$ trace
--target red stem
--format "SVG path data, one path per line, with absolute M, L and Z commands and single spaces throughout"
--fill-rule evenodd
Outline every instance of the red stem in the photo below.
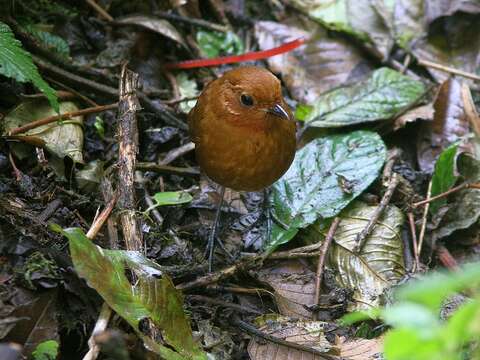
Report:
M 190 60 L 174 63 L 165 64 L 165 69 L 187 69 L 201 67 L 215 66 L 232 63 L 256 60 L 267 58 L 291 51 L 305 43 L 305 38 L 300 38 L 286 43 L 280 46 L 271 49 L 246 53 L 246 54 L 208 59 L 202 59 Z

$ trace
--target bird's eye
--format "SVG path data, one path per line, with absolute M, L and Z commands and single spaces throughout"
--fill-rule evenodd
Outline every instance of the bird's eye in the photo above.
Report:
M 253 98 L 249 95 L 245 94 L 242 94 L 240 98 L 242 104 L 246 106 L 251 106 L 255 103 L 254 102 Z

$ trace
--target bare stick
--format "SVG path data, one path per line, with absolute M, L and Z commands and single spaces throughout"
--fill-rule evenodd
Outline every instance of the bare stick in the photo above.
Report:
M 99 346 L 95 342 L 94 338 L 97 334 L 101 333 L 106 330 L 109 321 L 112 314 L 112 310 L 105 301 L 103 304 L 91 335 L 88 341 L 89 349 L 87 353 L 83 358 L 83 360 L 93 360 L 97 358 L 99 354 L 100 350 Z
M 111 104 L 107 105 L 103 105 L 70 112 L 58 115 L 51 116 L 38 120 L 29 123 L 20 127 L 12 129 L 9 133 L 9 135 L 14 135 L 25 132 L 34 128 L 54 122 L 67 119 L 78 116 L 110 110 L 117 108 L 117 104 Z
M 195 149 L 195 145 L 192 141 L 188 143 L 183 145 L 168 152 L 163 159 L 158 163 L 161 165 L 167 165 L 179 157 Z
M 415 268 L 412 270 L 414 271 L 420 268 L 420 263 L 418 251 L 418 244 L 415 225 L 415 221 L 414 216 L 412 212 L 408 212 L 407 216 L 408 216 L 413 246 L 413 250 L 415 262 Z
M 436 69 L 445 72 L 461 76 L 478 81 L 480 81 L 480 76 L 479 76 L 475 74 L 457 69 L 437 63 L 422 59 L 418 59 L 418 64 L 424 66 Z
M 374 228 L 378 220 L 389 203 L 392 196 L 399 182 L 398 174 L 393 173 L 391 180 L 385 193 L 379 205 L 375 210 L 365 228 L 357 235 L 356 240 L 356 244 L 354 252 L 360 252 L 365 244 L 366 238 L 370 235 Z
M 320 253 L 317 267 L 316 278 L 315 304 L 318 305 L 320 300 L 320 296 L 324 266 L 327 253 L 341 219 L 336 216 L 331 224 L 326 237 L 323 242 Z
M 244 306 L 237 304 L 229 302 L 224 301 L 219 299 L 209 297 L 201 295 L 190 295 L 189 294 L 188 299 L 201 302 L 206 302 L 212 304 L 221 306 L 229 308 L 245 313 L 251 313 L 257 315 L 262 315 L 263 313 L 257 310 L 250 307 Z
M 119 180 L 118 184 L 119 194 L 119 206 L 121 210 L 120 218 L 123 232 L 123 236 L 127 250 L 142 251 L 143 247 L 142 235 L 139 224 L 136 218 L 136 207 L 134 181 L 135 166 L 138 149 L 138 133 L 136 111 L 141 108 L 136 95 L 136 90 L 138 86 L 138 75 L 127 69 L 125 64 L 122 69 L 120 85 L 120 97 L 118 117 L 119 127 L 119 155 L 118 159 L 119 169 Z
M 416 208 L 416 207 L 427 204 L 438 199 L 443 198 L 451 194 L 463 189 L 473 188 L 474 189 L 480 189 L 480 183 L 466 183 L 459 185 L 450 189 L 445 192 L 432 197 L 428 197 L 427 199 L 412 204 L 412 207 Z
M 110 14 L 93 0 L 86 0 L 87 4 L 91 6 L 98 14 L 106 20 L 110 22 L 112 22 L 114 19 Z
M 184 176 L 196 176 L 200 175 L 200 171 L 195 168 L 188 168 L 178 167 L 166 165 L 161 165 L 151 162 L 139 162 L 135 165 L 137 170 L 148 171 L 156 172 L 162 174 L 170 174 Z
M 201 19 L 197 19 L 189 17 L 174 14 L 161 11 L 157 11 L 153 13 L 159 17 L 169 20 L 183 22 L 192 25 L 205 28 L 211 30 L 223 32 L 228 32 L 228 27 L 209 22 L 205 20 Z
M 429 200 L 426 204 L 422 218 L 422 223 L 420 232 L 419 237 L 418 248 L 416 252 L 417 252 L 418 256 L 420 256 L 423 243 L 423 241 L 426 229 L 427 217 L 428 212 L 430 204 Z M 430 198 L 431 193 L 432 181 L 430 181 L 428 186 L 427 195 L 427 200 L 431 199 Z
M 447 248 L 442 245 L 436 247 L 436 253 L 441 263 L 447 268 L 451 270 L 458 270 L 459 266 L 456 260 L 455 259 L 448 250 Z

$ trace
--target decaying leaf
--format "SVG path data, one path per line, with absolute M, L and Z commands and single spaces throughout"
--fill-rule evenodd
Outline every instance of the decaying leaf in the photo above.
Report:
M 272 241 L 266 246 L 270 251 L 280 244 L 287 242 L 295 235 L 299 228 L 303 228 L 313 223 L 319 218 L 328 218 L 336 215 L 375 180 L 385 160 L 386 152 L 384 143 L 377 134 L 365 131 L 356 131 L 346 134 L 326 136 L 315 140 L 309 143 L 297 152 L 293 163 L 285 175 L 273 185 L 271 195 L 276 218 L 282 223 L 288 226 L 288 230 L 281 229 L 277 224 L 273 228 Z
M 372 68 L 369 62 L 364 58 L 359 50 L 343 39 L 330 36 L 322 28 L 314 23 L 310 32 L 303 28 L 291 26 L 269 21 L 260 21 L 255 24 L 255 33 L 260 49 L 269 49 L 300 37 L 309 38 L 306 44 L 293 51 L 267 59 L 269 67 L 273 72 L 282 75 L 282 79 L 295 99 L 304 103 L 311 104 L 323 93 L 339 86 L 343 86 L 362 79 Z
M 280 314 L 295 318 L 312 319 L 312 312 L 308 308 L 314 304 L 315 288 L 315 275 L 303 262 L 292 260 L 290 261 L 285 261 L 276 265 L 261 270 L 258 275 L 260 280 L 266 283 L 274 289 L 275 298 Z
M 272 320 L 271 316 L 264 321 L 260 320 L 264 325 L 260 327 L 260 330 L 268 334 L 283 340 L 305 346 L 305 347 L 314 349 L 318 352 L 323 352 L 327 354 L 332 346 L 326 339 L 324 333 L 324 329 L 327 323 L 316 321 L 296 320 L 280 316 L 275 316 Z M 255 338 L 250 341 L 248 348 L 248 352 L 252 360 L 257 360 L 270 359 L 275 360 L 300 359 L 322 360 L 326 359 L 320 354 L 293 348 L 286 345 L 282 345 L 267 341 L 261 342 Z
M 434 111 L 432 103 L 427 104 L 412 109 L 403 114 L 394 120 L 393 130 L 397 130 L 406 126 L 406 124 L 413 122 L 420 119 L 429 121 L 433 120 Z
M 339 0 L 326 2 L 319 0 L 310 1 L 294 0 L 288 0 L 291 4 L 306 14 L 312 19 L 319 22 L 329 29 L 348 33 L 356 37 L 367 44 L 372 46 L 373 50 L 378 53 L 381 58 L 387 57 L 393 44 L 393 42 L 383 20 L 369 0 Z
M 403 246 L 400 235 L 401 227 L 404 220 L 402 212 L 393 205 L 387 207 L 374 228 L 373 232 L 367 238 L 364 246 L 360 253 L 354 253 L 353 250 L 356 245 L 357 235 L 364 229 L 376 208 L 360 202 L 355 202 L 340 215 L 342 219 L 335 233 L 334 242 L 329 250 L 327 265 L 336 275 L 336 280 L 341 287 L 353 290 L 353 298 L 355 302 L 351 305 L 349 310 L 356 310 L 369 309 L 382 303 L 381 296 L 385 290 L 393 285 L 405 275 L 405 271 L 403 255 Z M 320 236 L 328 230 L 324 224 L 316 224 L 320 227 L 311 227 L 309 231 L 319 231 Z
M 170 279 L 164 275 L 161 279 L 150 276 L 140 276 L 136 284 L 132 286 L 125 275 L 125 269 L 132 262 L 123 261 L 122 257 L 116 256 L 112 257 L 100 247 L 94 245 L 78 228 L 63 229 L 56 228 L 56 230 L 64 234 L 69 240 L 71 256 L 76 270 L 80 276 L 86 279 L 88 284 L 96 290 L 108 304 L 134 328 L 137 333 L 142 334 L 139 327 L 141 321 L 150 320 L 160 329 L 163 339 L 176 350 L 174 351 L 156 342 L 144 335 L 146 345 L 168 359 L 181 359 L 185 357 L 193 359 L 206 359 L 205 355 L 194 341 L 189 322 L 183 311 L 183 299 L 181 293 L 175 289 Z
M 433 121 L 424 123 L 419 133 L 417 143 L 417 156 L 419 165 L 421 170 L 432 173 L 436 159 L 443 150 L 451 144 L 459 140 L 469 132 L 469 124 L 464 109 L 461 87 L 461 83 L 457 80 L 452 78 L 448 80 L 441 86 L 434 102 L 434 116 Z
M 418 102 L 425 92 L 425 86 L 420 82 L 387 68 L 382 68 L 373 72 L 367 80 L 347 87 L 339 88 L 324 94 L 316 100 L 310 113 L 305 120 L 309 126 L 318 127 L 340 127 L 367 122 L 390 119 Z
M 59 340 L 59 327 L 57 317 L 57 289 L 51 289 L 37 296 L 28 291 L 18 291 L 13 300 L 16 306 L 11 316 L 19 318 L 14 327 L 9 332 L 7 336 L 3 341 L 9 341 L 21 344 L 23 347 L 23 355 L 29 355 L 41 343 L 47 340 Z
M 335 346 L 339 351 L 341 357 L 350 360 L 377 360 L 382 352 L 383 342 L 383 337 L 381 336 L 374 339 L 349 339 L 341 338 L 339 342 Z
M 83 158 L 82 154 L 84 137 L 82 128 L 83 120 L 83 116 L 78 116 L 71 119 L 55 122 L 32 129 L 16 137 L 20 139 L 23 137 L 38 139 L 39 143 L 43 143 L 46 149 L 61 159 L 67 156 L 76 162 L 83 162 Z M 4 130 L 4 134 L 13 129 L 31 122 L 51 116 L 56 115 L 56 113 L 45 100 L 37 99 L 23 102 L 8 114 L 3 121 Z M 12 144 L 12 148 L 16 156 L 22 159 L 30 156 L 31 152 L 24 144 Z M 79 110 L 73 102 L 63 102 L 59 104 L 61 114 Z
M 184 47 L 188 47 L 187 46 L 182 36 L 175 27 L 166 20 L 160 19 L 154 17 L 142 15 L 132 15 L 116 21 L 121 24 L 122 24 L 139 26 L 155 32 L 163 36 L 167 37 L 184 46 Z

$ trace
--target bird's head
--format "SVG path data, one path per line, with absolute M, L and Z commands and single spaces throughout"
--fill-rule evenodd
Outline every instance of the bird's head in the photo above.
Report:
M 240 67 L 224 74 L 220 79 L 222 89 L 220 95 L 223 99 L 226 110 L 230 116 L 226 117 L 239 125 L 243 125 L 259 127 L 263 128 L 271 126 L 277 121 L 294 121 L 294 118 L 288 106 L 282 97 L 280 81 L 270 72 L 264 68 L 256 67 Z

